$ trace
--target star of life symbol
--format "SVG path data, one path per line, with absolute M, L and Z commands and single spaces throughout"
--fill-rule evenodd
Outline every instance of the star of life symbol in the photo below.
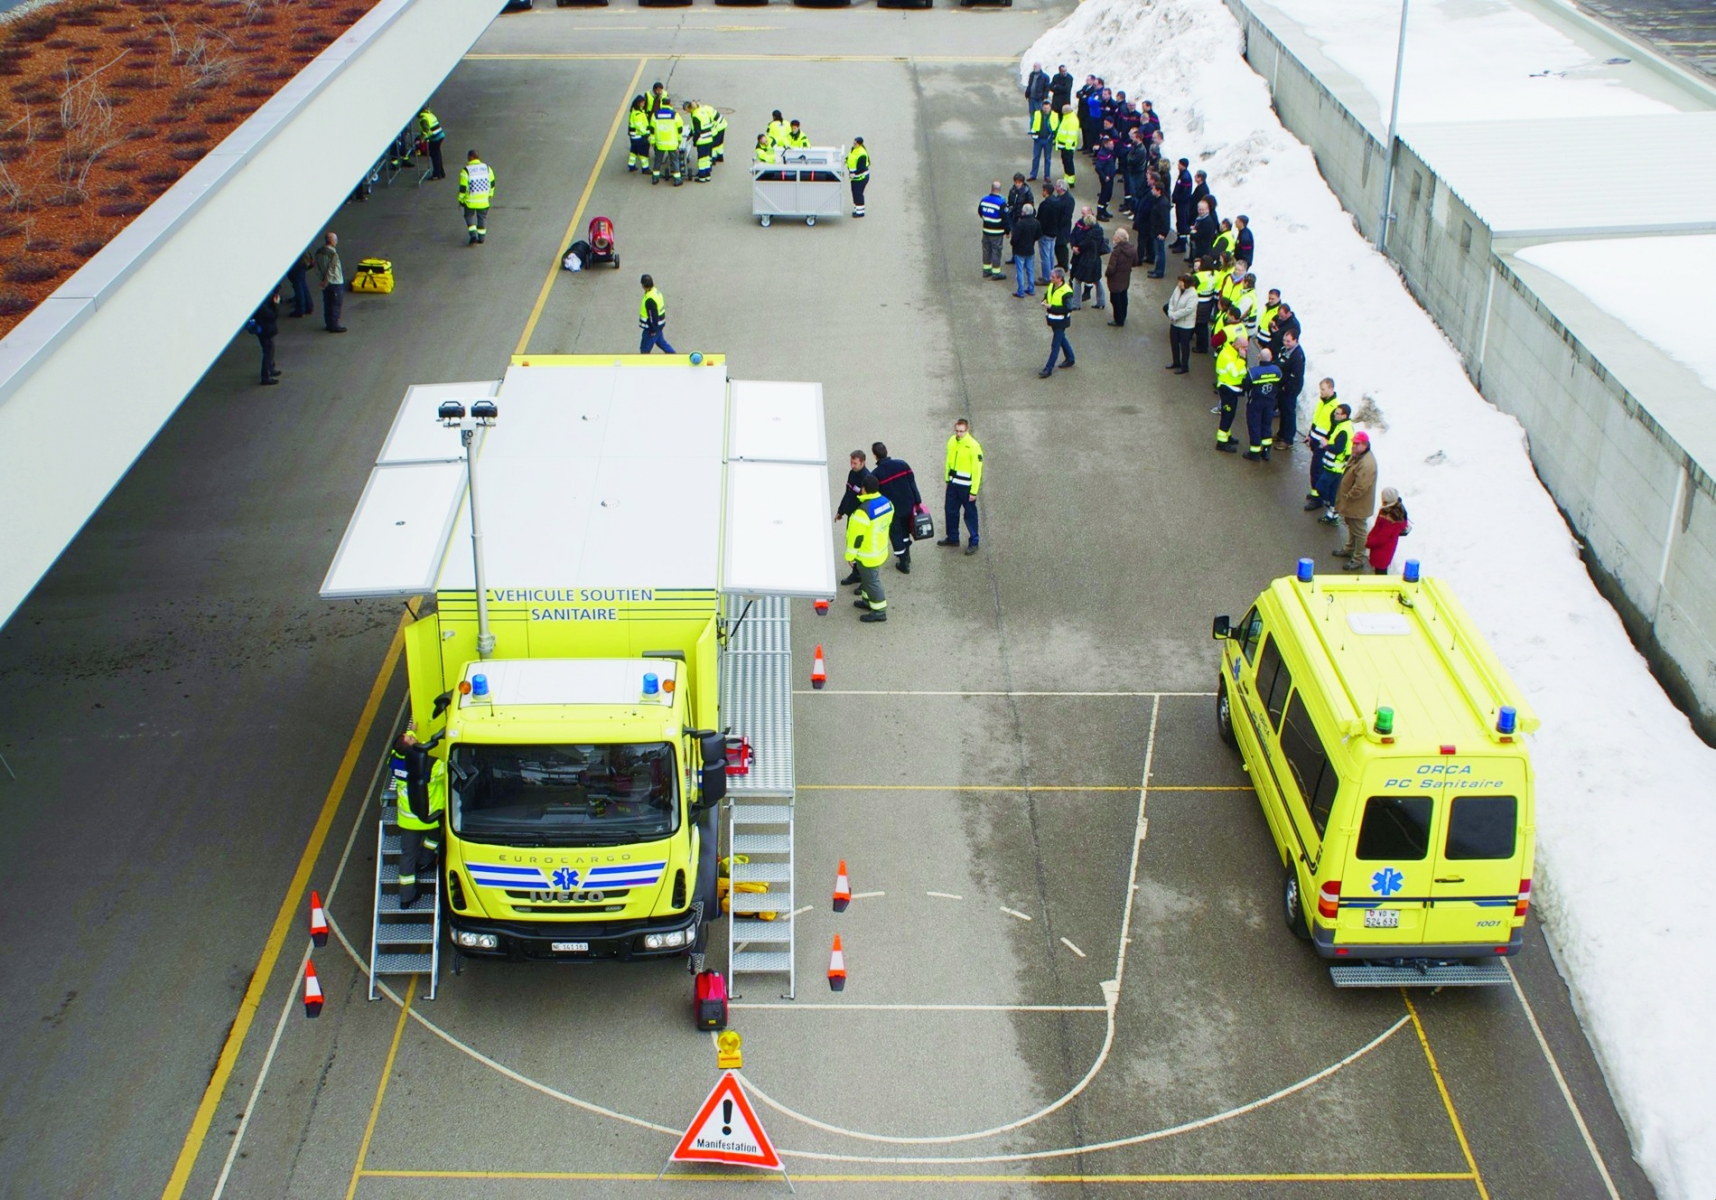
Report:
M 580 880 L 580 872 L 575 869 L 562 867 L 555 870 L 552 874 L 552 881 L 557 889 L 564 891 L 576 890 L 579 886 Z
M 1402 889 L 1404 882 L 1403 874 L 1392 867 L 1385 867 L 1373 874 L 1372 879 L 1373 890 L 1385 897 L 1389 896 Z

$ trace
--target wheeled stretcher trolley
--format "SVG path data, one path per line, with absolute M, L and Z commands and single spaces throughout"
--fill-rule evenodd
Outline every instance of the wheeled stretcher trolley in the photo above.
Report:
M 845 147 L 806 147 L 779 150 L 775 163 L 755 161 L 751 164 L 753 183 L 753 214 L 765 228 L 777 217 L 803 219 L 807 225 L 814 226 L 818 218 L 840 216 L 845 212 L 848 184 Z

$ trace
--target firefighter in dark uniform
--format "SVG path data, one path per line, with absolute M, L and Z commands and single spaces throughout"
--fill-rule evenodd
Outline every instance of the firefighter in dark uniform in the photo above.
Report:
M 878 441 L 871 446 L 875 461 L 873 473 L 876 477 L 880 494 L 894 505 L 894 514 L 889 529 L 896 570 L 910 574 L 913 518 L 922 501 L 912 468 L 902 460 L 890 457 L 886 445 Z
M 390 764 L 395 785 L 396 821 L 399 830 L 398 891 L 401 908 L 410 908 L 420 895 L 420 875 L 434 871 L 440 846 L 441 816 L 445 805 L 446 787 L 445 762 L 431 759 L 426 747 L 417 740 L 413 727 L 408 727 L 393 744 Z

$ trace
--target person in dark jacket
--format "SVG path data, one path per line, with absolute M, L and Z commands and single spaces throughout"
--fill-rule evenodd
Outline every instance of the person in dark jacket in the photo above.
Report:
M 1295 331 L 1287 331 L 1279 337 L 1275 357 L 1282 373 L 1279 401 L 1276 444 L 1290 448 L 1296 442 L 1298 399 L 1303 387 L 1306 367 L 1306 358 Z
M 1051 346 L 1047 363 L 1039 373 L 1040 378 L 1050 378 L 1057 366 L 1057 357 L 1063 357 L 1062 368 L 1075 367 L 1075 358 L 1067 335 L 1074 304 L 1072 287 L 1067 281 L 1064 270 L 1058 267 L 1051 273 L 1044 303 L 1047 323 L 1052 335 Z
M 1129 141 L 1122 151 L 1120 166 L 1125 182 L 1125 201 L 1122 206 L 1122 211 L 1132 211 L 1136 216 L 1136 206 L 1146 187 L 1146 178 L 1149 168 L 1147 148 L 1142 134 L 1134 127 L 1129 136 Z
M 1050 78 L 1039 63 L 1035 63 L 1025 85 L 1027 101 L 1027 116 L 1036 112 L 1050 93 Z
M 890 526 L 890 539 L 897 571 L 910 574 L 913 518 L 922 501 L 912 468 L 902 460 L 890 457 L 887 446 L 878 440 L 871 447 L 875 460 L 874 473 L 880 494 L 894 505 L 894 516 Z
M 277 291 L 270 294 L 256 310 L 252 318 L 261 349 L 260 385 L 276 385 L 281 371 L 276 367 L 274 346 L 278 330 L 279 308 L 279 296 Z
M 1178 253 L 1187 250 L 1187 241 L 1195 216 L 1195 205 L 1192 199 L 1194 184 L 1189 168 L 1189 160 L 1181 157 L 1178 161 L 1178 169 L 1172 193 L 1172 199 L 1175 211 L 1175 241 L 1171 249 Z
M 1019 298 L 1034 294 L 1033 272 L 1036 249 L 1042 235 L 1042 229 L 1033 205 L 1027 202 L 1022 207 L 1014 220 L 1010 240 L 1015 273 L 1016 289 L 1014 295 Z
M 1256 264 L 1254 235 L 1249 227 L 1249 218 L 1242 214 L 1234 219 L 1235 246 L 1234 251 L 1235 259 L 1243 259 L 1254 268 Z
M 1116 230 L 1113 247 L 1104 273 L 1113 309 L 1113 318 L 1107 323 L 1111 326 L 1121 327 L 1125 325 L 1128 309 L 1131 272 L 1138 262 L 1136 247 L 1125 229 Z
M 1197 208 L 1198 215 L 1192 229 L 1190 239 L 1190 257 L 1194 259 L 1201 258 L 1207 260 L 1213 257 L 1214 242 L 1220 231 L 1219 226 L 1209 199 L 1206 197 L 1198 201 Z
M 1276 315 L 1271 328 L 1270 345 L 1279 352 L 1284 343 L 1285 334 L 1291 333 L 1297 341 L 1302 331 L 1300 323 L 1289 304 L 1284 301 L 1278 305 Z
M 1078 301 L 1089 300 L 1094 286 L 1095 292 L 1095 309 L 1104 309 L 1103 274 L 1103 258 L 1106 248 L 1106 242 L 1100 226 L 1087 207 L 1071 234 L 1072 255 L 1071 264 L 1071 278 L 1078 286 Z
M 292 290 L 292 308 L 288 315 L 295 318 L 314 314 L 314 304 L 307 280 L 307 272 L 316 266 L 310 251 L 305 251 L 287 273 L 287 281 Z
M 1010 233 L 1021 209 L 1025 206 L 1034 202 L 1034 194 L 1023 174 L 1016 172 L 1006 198 L 1006 229 Z
M 1005 278 L 1001 267 L 1002 251 L 1002 241 L 1006 231 L 1006 201 L 1000 193 L 1001 187 L 1000 180 L 992 181 L 990 192 L 979 200 L 977 207 L 981 228 L 981 255 L 984 278 L 995 279 Z
M 1045 197 L 1038 206 L 1037 215 L 1042 227 L 1042 241 L 1039 245 L 1040 275 L 1038 285 L 1046 285 L 1049 281 L 1049 267 L 1054 266 L 1066 267 L 1070 260 L 1070 247 L 1068 239 L 1073 225 L 1075 201 L 1062 181 L 1044 187 Z
M 862 488 L 863 479 L 867 472 L 865 451 L 855 450 L 849 454 L 849 472 L 842 497 L 835 514 L 835 520 L 846 519 L 858 506 L 858 498 Z M 860 582 L 860 575 L 855 562 L 848 576 L 840 581 L 843 586 Z
M 1168 241 L 1170 204 L 1157 181 L 1151 181 L 1150 213 L 1146 231 L 1149 240 L 1141 249 L 1142 253 L 1148 255 L 1152 268 L 1148 273 L 1149 278 L 1159 279 L 1165 277 L 1166 259 Z
M 1050 79 L 1050 92 L 1053 104 L 1053 110 L 1059 114 L 1067 104 L 1071 103 L 1075 81 L 1067 70 L 1064 63 L 1057 68 L 1057 73 Z
M 1112 220 L 1109 204 L 1113 195 L 1115 179 L 1118 167 L 1118 149 L 1112 134 L 1112 123 L 1110 123 L 1098 143 L 1092 160 L 1100 185 L 1096 218 L 1100 221 Z

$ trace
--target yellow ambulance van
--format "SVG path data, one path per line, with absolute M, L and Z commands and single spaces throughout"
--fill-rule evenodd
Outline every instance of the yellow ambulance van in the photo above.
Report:
M 1530 896 L 1534 845 L 1533 772 L 1524 738 L 1539 722 L 1446 583 L 1421 577 L 1417 560 L 1408 560 L 1404 577 L 1316 577 L 1311 559 L 1301 559 L 1295 575 L 1275 580 L 1238 622 L 1219 615 L 1212 630 L 1223 649 L 1215 712 L 1219 735 L 1240 750 L 1283 864 L 1280 904 L 1287 927 L 1329 961 L 1337 987 L 1507 983 L 1503 958 L 1520 948 Z

